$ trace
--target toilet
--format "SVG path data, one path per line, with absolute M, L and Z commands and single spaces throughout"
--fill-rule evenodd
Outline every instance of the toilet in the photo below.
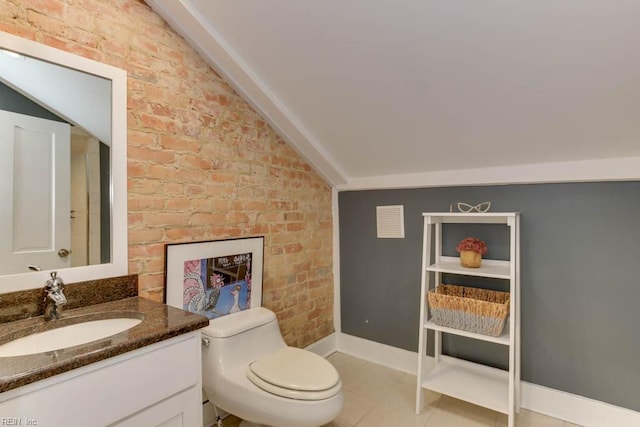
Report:
M 242 426 L 301 427 L 319 427 L 333 420 L 341 410 L 343 402 L 342 382 L 335 368 L 323 358 L 309 351 L 287 346 L 281 335 L 275 313 L 263 307 L 255 307 L 211 320 L 209 326 L 201 330 L 203 341 L 202 353 L 203 387 L 211 402 L 218 407 L 243 419 Z

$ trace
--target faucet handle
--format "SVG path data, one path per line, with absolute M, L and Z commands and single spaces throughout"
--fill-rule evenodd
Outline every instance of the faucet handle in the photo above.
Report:
M 50 292 L 52 292 L 61 291 L 64 287 L 64 283 L 61 278 L 57 277 L 57 272 L 55 271 L 50 272 L 51 278 L 46 281 L 45 285 L 45 289 Z
M 51 272 L 51 277 L 45 284 L 44 290 L 46 294 L 44 298 L 45 304 L 45 319 L 49 320 L 53 318 L 57 318 L 61 315 L 62 307 L 63 305 L 67 304 L 67 299 L 63 292 L 64 286 L 64 282 L 57 275 L 56 271 Z M 52 307 L 47 304 L 50 299 L 56 306 Z

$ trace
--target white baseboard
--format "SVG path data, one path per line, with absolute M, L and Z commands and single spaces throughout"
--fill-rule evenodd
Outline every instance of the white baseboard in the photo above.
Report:
M 586 427 L 623 427 L 640 426 L 640 412 L 635 411 L 577 395 L 522 381 L 521 407 L 526 409 Z M 379 343 L 342 333 L 337 333 L 335 350 L 347 354 L 394 369 L 414 375 L 417 371 L 417 353 Z
M 417 353 L 357 337 L 342 333 L 337 334 L 337 351 L 394 369 L 403 372 L 415 375 L 417 368 Z
M 640 412 L 635 411 L 581 396 L 522 381 L 522 407 L 576 424 L 586 427 L 623 427 L 640 426 Z
M 336 343 L 336 333 L 332 333 L 332 334 L 313 343 L 305 348 L 307 350 L 326 358 L 327 357 L 336 351 L 337 346 Z

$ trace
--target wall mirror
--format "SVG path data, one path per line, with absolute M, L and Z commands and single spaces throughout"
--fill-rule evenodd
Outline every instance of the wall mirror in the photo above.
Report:
M 8 34 L 0 32 L 0 201 L 0 293 L 40 287 L 54 270 L 67 283 L 127 274 L 126 171 L 126 71 Z

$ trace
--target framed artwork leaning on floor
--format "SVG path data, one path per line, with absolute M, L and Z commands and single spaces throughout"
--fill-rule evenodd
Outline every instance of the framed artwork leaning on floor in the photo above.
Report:
M 165 269 L 164 300 L 166 304 L 208 317 L 212 319 L 249 308 L 261 306 L 262 300 L 262 289 L 264 236 L 245 238 L 169 244 L 165 245 Z

